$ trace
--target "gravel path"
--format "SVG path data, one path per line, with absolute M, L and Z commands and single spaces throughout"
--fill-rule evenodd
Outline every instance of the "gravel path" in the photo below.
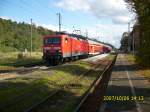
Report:
M 107 89 L 107 93 L 104 99 L 106 100 L 103 102 L 103 106 L 101 107 L 100 112 L 150 112 L 150 83 L 148 82 L 148 78 L 145 77 L 136 73 L 137 70 L 134 64 L 129 62 L 128 61 L 125 56 L 124 54 L 119 54 L 115 65 L 113 69 L 112 75 Z

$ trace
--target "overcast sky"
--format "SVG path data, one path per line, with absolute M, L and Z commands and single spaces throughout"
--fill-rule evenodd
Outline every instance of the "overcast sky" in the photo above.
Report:
M 120 40 L 123 32 L 127 31 L 129 21 L 134 18 L 134 15 L 130 12 L 128 10 L 124 1 L 122 0 L 0 0 L 0 17 L 7 19 L 11 19 L 15 21 L 21 22 L 23 21 L 27 23 L 30 23 L 30 19 L 31 17 L 36 25 L 40 25 L 55 31 L 58 30 L 58 18 L 56 14 L 56 13 L 60 12 L 62 16 L 62 29 L 71 33 L 75 29 L 80 29 L 82 34 L 85 35 L 85 31 L 88 30 L 88 33 L 89 37 L 93 38 L 97 38 L 99 40 L 104 42 L 108 42 L 118 47 L 120 46 Z

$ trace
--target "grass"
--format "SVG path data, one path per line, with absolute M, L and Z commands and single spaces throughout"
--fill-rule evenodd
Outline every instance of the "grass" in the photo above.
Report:
M 0 56 L 1 54 L 0 61 L 0 70 L 2 71 L 13 70 L 17 69 L 15 68 L 18 67 L 30 65 L 35 65 L 42 64 L 43 62 L 42 57 L 42 53 L 40 52 L 33 52 L 31 56 L 31 58 L 29 54 L 27 54 L 27 56 L 23 58 L 18 58 L 18 56 L 19 52 L 3 53 L 1 51 Z
M 39 101 L 43 99 L 43 97 L 45 97 L 52 91 L 54 87 L 49 83 L 47 82 L 50 81 L 46 78 L 32 79 L 24 77 L 22 78 L 18 78 L 5 81 L 0 83 L 2 85 L 0 89 L 0 106 L 1 110 L 3 110 L 5 112 L 19 112 L 34 104 L 34 103 Z M 55 88 L 56 90 L 56 87 Z M 5 108 L 6 107 L 8 108 Z
M 133 62 L 137 61 L 136 60 L 135 56 L 131 54 L 127 54 L 126 56 L 127 56 L 128 61 Z
M 142 70 L 141 73 L 143 75 L 149 78 L 150 78 L 150 69 L 144 69 L 146 70 Z M 149 81 L 150 81 L 150 80 L 149 79 Z
M 150 78 L 150 68 L 142 67 L 144 66 L 137 65 L 138 70 L 139 74 L 143 75 L 149 78 Z M 136 61 L 136 59 L 134 55 L 128 54 L 126 56 L 129 62 L 137 64 Z
M 44 97 L 54 91 L 63 86 L 68 84 L 79 76 L 81 73 L 86 72 L 87 68 L 91 67 L 90 66 L 90 64 L 83 62 L 82 65 L 80 61 L 80 65 L 76 63 L 71 66 L 70 65 L 60 66 L 59 67 L 54 69 L 50 69 L 47 71 L 36 71 L 28 75 L 19 77 L 13 79 L 5 80 L 0 82 L 1 87 L 0 88 L 0 104 L 1 110 L 3 110 L 5 112 L 10 112 L 8 111 L 15 112 L 20 112 L 20 111 L 25 109 L 30 106 L 39 101 Z M 79 67 L 85 67 L 86 68 L 84 70 L 79 69 Z M 9 108 L 3 108 L 7 105 L 10 105 Z M 15 99 L 16 102 L 15 103 L 17 104 L 13 105 Z M 23 99 L 19 100 L 21 96 L 22 98 Z M 80 66 L 78 67 L 76 69 L 76 66 Z
M 83 74 L 93 67 L 93 64 L 87 62 L 81 61 L 77 61 L 72 63 L 61 65 L 57 67 L 50 68 L 47 70 L 40 70 L 29 73 L 25 75 L 21 75 L 15 78 L 13 78 L 5 80 L 0 81 L 0 109 L 4 112 L 19 112 L 28 108 L 37 102 L 41 101 L 45 97 L 58 89 L 61 89 L 62 91 L 59 95 L 55 96 L 48 104 L 52 104 L 50 106 L 46 107 L 39 107 L 43 110 L 44 109 L 51 110 L 51 112 L 57 111 L 58 112 L 70 112 L 74 110 L 77 103 L 82 96 L 88 88 L 92 82 L 96 79 L 97 75 L 98 75 L 97 72 L 99 72 L 103 69 L 93 70 L 88 76 L 80 77 L 82 73 Z M 106 58 L 108 59 L 112 59 L 112 55 Z M 59 104 L 59 109 L 58 107 Z

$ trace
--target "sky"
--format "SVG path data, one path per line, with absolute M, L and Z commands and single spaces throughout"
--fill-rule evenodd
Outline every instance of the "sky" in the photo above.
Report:
M 119 49 L 122 33 L 128 31 L 128 22 L 135 18 L 135 14 L 134 14 L 127 9 L 127 6 L 123 0 L 0 0 L 0 17 L 6 19 L 12 19 L 13 21 L 30 23 L 31 17 L 32 19 L 34 24 L 38 26 L 42 26 L 49 29 L 56 31 L 58 31 L 58 17 L 57 13 L 60 13 L 61 15 L 62 30 L 71 33 L 75 30 L 81 30 L 81 34 L 83 35 L 87 34 L 84 32 L 88 31 L 88 35 L 90 38 L 94 38 L 100 40 L 100 41 L 109 43 L 113 45 Z

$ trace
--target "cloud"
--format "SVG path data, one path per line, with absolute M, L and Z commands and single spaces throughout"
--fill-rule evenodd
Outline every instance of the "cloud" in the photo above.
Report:
M 88 29 L 88 34 L 90 38 L 95 38 L 103 42 L 107 42 L 117 47 L 118 49 L 120 46 L 120 40 L 122 36 L 122 33 L 126 31 L 127 31 L 127 27 L 126 25 L 122 25 L 106 24 L 96 24 L 91 26 L 87 27 L 89 26 L 85 26 L 81 29 L 86 29 L 84 28 Z
M 108 23 L 104 24 L 105 23 L 100 24 L 96 24 L 92 26 L 86 26 L 82 27 L 81 25 L 81 29 L 88 29 L 89 31 L 89 37 L 90 37 L 94 38 L 99 36 L 99 40 L 106 42 L 112 43 L 114 45 L 118 47 L 120 46 L 120 40 L 123 32 L 127 31 L 127 23 L 135 16 L 129 12 L 124 1 L 125 0 L 60 0 L 56 2 L 55 5 L 56 6 L 63 9 L 75 12 L 84 12 L 92 15 L 101 20 L 101 19 L 105 19 L 110 20 L 113 22 L 109 24 Z
M 6 16 L 0 16 L 0 18 L 7 20 L 11 19 L 10 18 Z M 11 20 L 13 20 L 12 18 Z
M 119 16 L 112 18 L 113 23 L 118 24 L 126 24 L 132 19 L 130 17 L 126 16 Z
M 131 14 L 126 7 L 125 2 L 122 0 L 59 0 L 59 1 L 55 3 L 55 6 L 66 9 L 66 10 L 73 11 L 82 11 L 90 13 L 96 17 L 100 19 L 103 18 L 108 18 L 112 20 L 115 24 L 123 24 L 130 20 L 129 18 L 131 18 Z
M 43 27 L 54 31 L 58 31 L 58 26 L 57 26 L 50 24 L 38 24 L 38 26 L 42 26 Z
M 75 11 L 79 10 L 86 11 L 90 9 L 90 7 L 87 0 L 62 0 L 58 2 L 55 4 L 58 8 L 59 7 L 64 8 L 68 10 Z
M 35 23 L 37 26 L 41 26 L 50 30 L 55 31 L 59 31 L 59 29 L 57 25 L 49 24 L 47 24 Z M 68 33 L 73 33 L 73 30 L 69 28 L 64 27 L 63 26 L 62 31 L 66 31 Z

